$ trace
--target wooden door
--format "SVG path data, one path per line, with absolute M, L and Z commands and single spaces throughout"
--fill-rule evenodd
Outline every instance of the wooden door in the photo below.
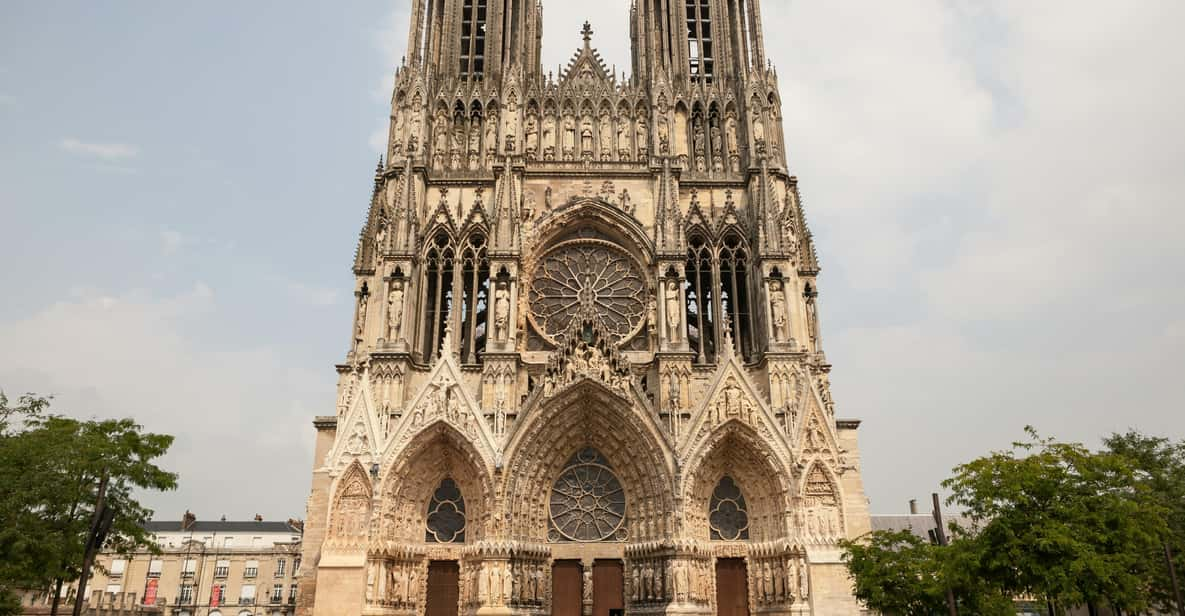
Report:
M 749 616 L 747 580 L 747 571 L 744 559 L 738 558 L 721 558 L 716 560 L 716 579 L 717 585 L 716 599 L 718 616 Z
M 459 598 L 459 567 L 456 561 L 431 561 L 428 568 L 426 616 L 458 616 Z
M 596 560 L 593 566 L 593 616 L 609 616 L 610 610 L 624 609 L 624 590 L 623 565 L 621 561 L 615 560 Z
M 581 616 L 582 608 L 582 587 L 583 569 L 581 563 L 575 560 L 555 561 L 553 566 L 552 579 L 553 584 L 552 601 L 552 616 Z

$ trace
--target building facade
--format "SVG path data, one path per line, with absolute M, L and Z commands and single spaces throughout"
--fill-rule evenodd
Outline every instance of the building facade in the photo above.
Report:
M 181 522 L 153 521 L 147 525 L 161 554 L 144 550 L 128 555 L 106 552 L 100 554 L 88 583 L 86 604 L 91 612 L 134 613 L 154 613 L 163 616 L 292 616 L 295 612 L 301 564 L 301 524 L 296 522 L 246 521 L 198 521 L 188 512 Z M 25 614 L 49 614 L 52 600 L 52 590 L 27 593 L 23 600 Z M 66 604 L 58 612 L 67 614 L 73 605 L 77 583 L 63 589 L 61 600 Z
M 406 59 L 395 75 L 386 163 L 380 163 L 353 264 L 355 309 L 346 356 L 340 366 L 336 414 L 319 418 L 298 613 L 308 616 L 506 614 L 798 614 L 860 614 L 836 542 L 870 530 L 860 473 L 855 420 L 836 419 L 819 325 L 818 263 L 796 178 L 788 173 L 777 78 L 766 62 L 759 0 L 638 0 L 631 10 L 632 75 L 612 75 L 595 50 L 587 23 L 572 59 L 559 75 L 545 75 L 540 63 L 542 4 L 529 0 L 414 0 Z

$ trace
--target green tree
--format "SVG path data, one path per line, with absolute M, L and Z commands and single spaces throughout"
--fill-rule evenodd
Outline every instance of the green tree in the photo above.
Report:
M 138 502 L 137 493 L 143 490 L 170 490 L 176 488 L 176 475 L 160 469 L 154 462 L 166 453 L 174 438 L 170 436 L 148 433 L 131 419 L 82 421 L 47 413 L 50 401 L 39 396 L 23 396 L 14 406 L 0 393 L 0 484 L 6 487 L 0 494 L 0 590 L 10 593 L 14 588 L 60 588 L 63 583 L 78 579 L 83 569 L 83 556 L 92 521 L 100 483 L 106 477 L 106 503 L 114 512 L 111 530 L 106 539 L 105 548 L 127 553 L 141 547 L 154 547 L 144 526 L 153 513 Z
M 908 531 L 877 531 L 857 540 L 841 542 L 845 563 L 853 579 L 855 596 L 869 607 L 883 613 L 904 616 L 927 615 L 941 613 L 946 610 L 946 590 L 942 583 L 941 562 L 936 552 L 937 548 Z
M 1185 572 L 1185 444 L 1173 442 L 1166 438 L 1146 436 L 1134 430 L 1123 434 L 1113 434 L 1104 440 L 1107 451 L 1126 459 L 1135 471 L 1137 479 L 1145 490 L 1147 495 L 1160 505 L 1166 513 L 1167 532 L 1160 538 L 1161 548 L 1147 557 L 1150 563 L 1163 563 L 1163 566 L 1151 565 L 1151 588 L 1152 602 L 1160 611 L 1185 614 L 1185 606 L 1180 605 L 1174 591 L 1167 564 L 1171 558 L 1178 576 Z
M 841 542 L 845 562 L 853 580 L 855 595 L 873 610 L 899 616 L 947 614 L 946 590 L 953 590 L 960 613 L 984 616 L 1011 616 L 1015 613 L 1010 598 L 982 580 L 976 572 L 978 554 L 972 542 L 957 538 L 948 546 L 935 545 L 907 531 L 877 531 L 856 540 Z
M 1100 605 L 1105 602 L 1128 613 L 1145 609 L 1148 604 L 1148 556 L 1167 530 L 1162 509 L 1138 483 L 1127 459 L 1107 452 L 1093 453 L 1081 445 L 1041 438 L 1032 428 L 1026 428 L 1030 440 L 954 468 L 955 476 L 942 484 L 952 492 L 950 502 L 962 506 L 974 525 L 964 540 L 973 548 L 974 573 L 987 583 L 1012 596 L 1029 594 L 1047 599 L 1052 613 L 1076 605 Z

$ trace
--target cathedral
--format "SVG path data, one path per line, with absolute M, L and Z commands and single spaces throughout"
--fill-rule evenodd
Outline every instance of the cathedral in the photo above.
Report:
M 860 614 L 837 542 L 869 531 L 868 505 L 860 476 L 856 420 L 837 418 L 819 326 L 818 262 L 796 177 L 788 173 L 777 76 L 766 60 L 759 0 L 635 0 L 628 17 L 633 56 L 628 76 L 608 69 L 593 45 L 593 29 L 586 23 L 570 62 L 556 75 L 541 67 L 542 3 L 538 0 L 412 0 L 407 54 L 395 77 L 386 155 L 378 167 L 353 263 L 353 321 L 339 375 L 336 413 L 315 419 L 316 441 L 298 605 L 300 616 L 621 615 Z

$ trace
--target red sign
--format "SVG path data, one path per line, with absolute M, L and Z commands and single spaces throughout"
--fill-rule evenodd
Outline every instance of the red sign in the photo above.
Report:
M 143 603 L 146 605 L 151 605 L 155 604 L 157 597 L 158 584 L 159 580 L 154 578 L 147 580 L 147 583 L 143 599 Z
M 222 589 L 220 585 L 216 585 L 212 587 L 211 594 L 211 598 L 210 603 L 211 607 L 215 607 L 219 606 L 221 598 L 221 593 Z

